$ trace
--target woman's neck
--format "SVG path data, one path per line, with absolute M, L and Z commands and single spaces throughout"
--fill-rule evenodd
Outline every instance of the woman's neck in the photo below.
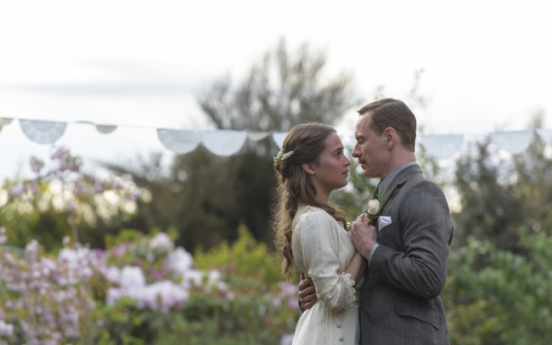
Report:
M 316 200 L 321 203 L 328 204 L 329 202 L 329 197 L 330 193 L 319 193 L 317 190 Z

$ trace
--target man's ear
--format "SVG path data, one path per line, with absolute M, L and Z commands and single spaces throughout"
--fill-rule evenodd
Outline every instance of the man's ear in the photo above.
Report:
M 397 142 L 398 138 L 397 134 L 394 128 L 390 127 L 388 127 L 384 130 L 383 135 L 384 136 L 388 146 L 391 147 Z
M 315 170 L 312 166 L 312 165 L 305 163 L 303 163 L 302 166 L 303 170 L 308 174 L 311 175 L 315 175 Z

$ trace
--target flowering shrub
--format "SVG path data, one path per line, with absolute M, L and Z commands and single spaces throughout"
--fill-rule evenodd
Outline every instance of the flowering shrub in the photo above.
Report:
M 192 293 L 192 297 L 185 312 L 186 318 L 198 325 L 205 322 L 211 323 L 213 328 L 217 330 L 216 335 L 229 339 L 241 339 L 242 343 L 260 344 L 279 344 L 283 335 L 293 333 L 297 321 L 300 315 L 297 297 L 297 289 L 296 284 L 283 282 L 280 270 L 280 259 L 269 251 L 265 245 L 257 243 L 248 232 L 245 227 L 240 227 L 238 241 L 230 245 L 224 242 L 207 252 L 197 251 L 194 256 L 197 267 L 201 269 L 218 269 L 225 278 L 228 289 L 231 293 L 230 298 L 222 291 L 217 296 Z M 218 340 L 209 337 L 209 333 L 198 330 L 194 333 L 186 334 L 190 339 L 196 339 L 199 345 L 204 338 L 205 343 L 214 343 Z
M 231 246 L 224 242 L 206 254 L 199 250 L 194 257 L 183 248 L 174 246 L 174 230 L 147 235 L 130 230 L 119 231 L 117 237 L 105 236 L 105 250 L 95 250 L 80 244 L 77 229 L 83 225 L 93 226 L 98 217 L 107 221 L 123 213 L 133 213 L 134 201 L 142 193 L 129 176 L 90 177 L 82 172 L 80 158 L 71 156 L 67 149 L 55 149 L 51 157 L 54 167 L 48 170 L 45 163 L 35 158 L 31 158 L 31 168 L 37 177 L 19 182 L 6 182 L 0 192 L 0 226 L 0 257 L 0 344 L 52 345 L 57 344 L 89 345 L 152 344 L 181 344 L 184 338 L 187 344 L 280 344 L 289 342 L 299 314 L 296 285 L 280 282 L 279 262 L 265 246 L 254 241 L 245 228 L 240 229 L 240 239 Z M 70 227 L 60 233 L 55 230 L 62 223 Z M 33 240 L 27 244 L 28 238 L 48 239 L 50 242 Z
M 86 316 L 95 307 L 95 303 L 87 286 L 82 283 L 89 281 L 101 262 L 97 252 L 84 247 L 73 249 L 65 247 L 57 257 L 46 255 L 37 241 L 31 241 L 23 251 L 4 246 L 0 252 L 0 278 L 2 294 L 0 298 L 0 314 L 2 318 L 0 337 L 0 344 L 4 343 L 29 344 L 59 344 L 63 341 L 75 341 L 83 335 Z
M 116 219 L 130 215 L 136 211 L 136 199 L 146 192 L 136 186 L 130 175 L 117 176 L 112 174 L 105 176 L 87 174 L 82 169 L 82 162 L 80 158 L 72 155 L 69 150 L 62 147 L 53 149 L 49 165 L 33 156 L 30 160 L 31 171 L 35 174 L 33 178 L 16 181 L 5 181 L 0 191 L 0 223 L 6 227 L 10 240 L 10 245 L 24 247 L 29 238 L 41 239 L 41 244 L 50 250 L 59 248 L 60 239 L 70 235 L 77 243 L 79 239 L 77 228 L 84 226 L 93 227 L 100 221 L 107 224 Z M 47 227 L 46 231 L 40 231 L 42 227 Z
M 227 249 L 237 255 L 223 265 L 198 268 L 189 253 L 180 247 L 176 247 L 168 234 L 162 232 L 149 236 L 125 229 L 118 237 L 109 237 L 106 251 L 96 250 L 65 240 L 61 251 L 56 256 L 45 253 L 38 242 L 32 240 L 23 251 L 3 246 L 0 251 L 0 285 L 3 293 L 0 298 L 0 344 L 24 343 L 29 344 L 176 344 L 185 337 L 192 343 L 234 344 L 279 343 L 283 335 L 292 332 L 298 316 L 297 293 L 295 284 L 263 280 L 263 273 L 256 276 L 243 275 L 230 268 L 251 253 L 244 250 L 255 245 L 243 229 L 239 242 Z M 211 261 L 208 253 L 201 253 L 203 265 L 219 260 L 215 255 Z M 269 272 L 271 267 L 259 267 L 261 271 Z M 263 252 L 263 245 L 257 245 L 259 254 Z

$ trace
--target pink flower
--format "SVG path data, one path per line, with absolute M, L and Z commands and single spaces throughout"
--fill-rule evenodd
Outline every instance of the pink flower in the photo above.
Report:
M 280 288 L 283 293 L 287 295 L 296 295 L 298 291 L 298 289 L 296 285 L 292 283 L 284 282 L 280 282 L 279 285 Z
M 292 333 L 288 334 L 284 334 L 281 339 L 280 341 L 280 345 L 291 345 L 293 342 L 294 334 Z
M 288 298 L 286 302 L 286 306 L 287 306 L 292 309 L 297 310 L 299 309 L 299 306 L 298 299 L 294 298 Z

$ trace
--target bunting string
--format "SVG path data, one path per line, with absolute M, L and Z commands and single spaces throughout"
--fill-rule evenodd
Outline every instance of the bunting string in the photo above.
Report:
M 280 150 L 287 132 L 258 132 L 254 131 L 178 129 L 150 127 L 157 132 L 157 137 L 165 148 L 177 154 L 186 154 L 195 150 L 200 144 L 214 154 L 221 156 L 230 156 L 239 152 L 247 140 L 254 141 L 259 141 L 271 136 L 273 141 Z M 552 129 L 538 129 L 534 130 L 493 132 L 488 135 L 471 136 L 466 134 L 418 134 L 417 145 L 422 145 L 428 153 L 439 159 L 446 159 L 452 157 L 460 152 L 471 143 L 489 139 L 498 150 L 514 155 L 523 153 L 536 138 L 540 137 L 548 143 L 552 143 Z M 53 144 L 63 136 L 70 122 L 23 119 L 18 119 L 18 121 L 23 132 L 28 139 L 36 143 L 44 145 Z M 88 124 L 102 134 L 113 134 L 120 125 L 104 124 L 98 124 L 88 121 L 75 121 L 79 124 Z M 354 145 L 355 141 L 352 133 L 339 133 L 345 145 Z M 2 126 L 13 125 L 15 118 L 0 117 L 0 132 Z

